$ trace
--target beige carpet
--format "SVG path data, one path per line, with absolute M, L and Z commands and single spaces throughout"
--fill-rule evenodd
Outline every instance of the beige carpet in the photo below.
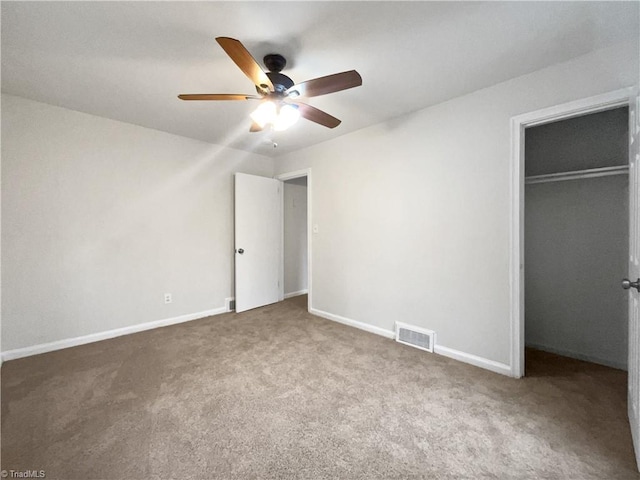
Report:
M 46 479 L 325 479 L 484 478 L 515 479 L 638 479 L 625 410 L 626 372 L 530 351 L 528 378 L 517 381 L 307 314 L 304 296 L 242 314 L 228 314 L 5 363 L 2 368 L 2 468 L 6 470 L 46 470 Z

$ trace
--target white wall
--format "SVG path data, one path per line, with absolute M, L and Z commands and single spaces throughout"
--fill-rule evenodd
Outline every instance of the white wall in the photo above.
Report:
M 223 307 L 225 297 L 233 296 L 233 172 L 272 176 L 272 159 L 11 96 L 2 95 L 2 314 L 2 350 L 5 351 Z M 173 303 L 164 305 L 163 293 L 173 294 Z
M 481 357 L 506 374 L 510 360 L 510 298 L 509 271 L 510 233 L 510 118 L 516 115 L 636 84 L 639 54 L 635 42 L 596 52 L 408 115 L 279 158 L 276 167 L 278 173 L 313 167 L 313 221 L 320 228 L 313 238 L 313 308 L 385 330 L 392 330 L 396 319 L 437 331 L 437 344 L 461 353 Z
M 302 177 L 284 182 L 283 200 L 284 204 L 284 294 L 286 295 L 307 290 L 308 275 L 307 250 L 307 177 Z
M 2 301 L 2 280 L 1 276 L 2 266 L 2 204 L 2 155 L 0 151 L 0 353 L 1 355 L 2 349 L 2 307 L 1 309 Z M 2 105 L 3 101 L 0 97 L 0 113 L 2 110 Z M 4 360 L 2 356 L 0 355 L 0 368 Z M 0 131 L 1 129 L 1 123 L 2 123 L 0 114 Z M 0 139 L 0 148 L 2 142 Z
M 620 280 L 626 276 L 628 252 L 628 176 L 614 176 L 559 182 L 527 185 L 525 196 L 526 213 L 525 218 L 525 339 L 527 345 L 573 357 L 625 369 L 627 362 L 627 293 L 620 286 Z

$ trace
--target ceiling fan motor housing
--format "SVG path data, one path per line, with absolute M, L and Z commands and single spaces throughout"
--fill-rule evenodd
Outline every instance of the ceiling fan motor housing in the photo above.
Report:
M 276 72 L 267 72 L 266 74 L 269 78 L 274 86 L 275 92 L 284 94 L 285 91 L 294 85 L 294 82 L 287 76 L 283 74 Z
M 268 70 L 266 74 L 272 82 L 276 93 L 282 94 L 295 83 L 287 76 L 280 73 L 286 65 L 286 60 L 282 55 L 276 54 L 268 54 L 263 59 L 264 63 Z

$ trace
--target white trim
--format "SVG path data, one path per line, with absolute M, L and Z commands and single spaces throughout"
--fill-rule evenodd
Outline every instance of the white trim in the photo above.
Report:
M 620 165 L 622 166 L 606 167 L 557 173 L 532 176 L 525 177 L 525 184 L 534 184 L 554 182 L 581 179 L 602 177 L 616 175 L 628 175 L 629 171 L 629 165 Z
M 629 104 L 629 98 L 633 92 L 633 87 L 629 87 L 610 92 L 590 97 L 530 112 L 513 117 L 513 120 L 527 127 L 535 126 L 579 116 L 613 109 Z
M 434 346 L 434 353 L 441 355 L 497 373 L 510 376 L 512 370 L 510 366 L 502 363 L 471 354 L 456 350 L 436 344 Z M 316 309 L 310 309 L 311 314 L 349 326 L 391 339 L 397 338 L 395 332 L 359 321 L 351 319 Z
M 284 298 L 286 299 L 301 295 L 308 294 L 308 289 L 305 289 L 301 290 L 284 294 Z
M 313 292 L 312 287 L 313 278 L 312 274 L 313 244 L 313 233 L 312 229 L 313 221 L 313 192 L 312 169 L 308 167 L 307 172 L 307 250 L 307 280 L 308 300 L 307 309 L 310 310 L 313 304 L 312 299 Z
M 524 234 L 524 222 L 520 220 L 524 217 L 524 200 L 523 196 L 524 188 L 524 125 L 514 118 L 511 122 L 511 141 L 512 145 L 511 158 L 511 203 L 510 266 L 510 306 L 511 320 L 510 324 L 511 342 L 510 355 L 511 373 L 512 377 L 521 378 L 524 374 L 524 322 L 520 320 L 524 318 L 524 294 L 522 288 L 524 284 L 524 266 L 523 262 L 524 256 L 523 242 Z
M 637 468 L 640 470 L 640 438 L 638 438 L 638 434 L 636 428 L 630 428 L 632 436 L 632 442 L 636 459 Z M 627 409 L 627 414 L 629 419 L 636 418 L 635 410 L 633 402 L 628 401 L 627 404 L 628 408 Z
M 303 177 L 308 176 L 311 170 L 311 168 L 307 168 L 309 169 L 303 169 L 295 171 L 285 173 L 275 176 L 275 178 L 284 182 L 285 181 Z
M 11 360 L 44 353 L 100 341 L 162 327 L 186 322 L 226 313 L 225 307 L 219 308 L 181 316 L 134 325 L 78 337 L 70 338 L 42 344 L 2 352 L 1 356 L 3 361 Z
M 511 366 L 503 363 L 491 360 L 475 355 L 456 350 L 436 344 L 434 349 L 434 353 L 451 358 L 455 360 L 476 366 L 503 375 L 512 376 L 512 370 Z
M 313 213 L 312 202 L 313 195 L 312 184 L 312 168 L 308 168 L 285 173 L 275 176 L 275 178 L 283 182 L 287 180 L 304 177 L 307 177 L 307 292 L 308 296 L 307 309 L 311 313 L 313 303 L 312 302 L 312 257 L 313 233 L 312 229 L 313 219 L 312 211 Z M 281 265 L 281 276 L 280 281 L 284 289 L 284 245 L 281 249 L 282 254 Z M 284 221 L 282 221 L 283 234 L 282 237 L 282 242 L 284 242 Z M 282 214 L 284 216 L 284 205 L 283 203 Z
M 279 212 L 280 212 L 280 227 L 281 232 L 280 245 L 280 258 L 278 272 L 279 301 L 285 300 L 284 291 L 284 259 L 285 255 L 284 250 L 285 249 L 284 242 L 285 233 L 284 194 L 284 183 L 282 180 L 276 179 L 279 180 L 280 206 Z
M 330 320 L 349 326 L 353 327 L 391 339 L 395 339 L 395 332 L 379 327 L 378 327 L 362 322 L 312 308 L 308 311 L 314 315 Z
M 524 374 L 524 219 L 524 128 L 596 112 L 608 110 L 629 104 L 629 99 L 635 89 L 630 87 L 611 92 L 539 110 L 516 116 L 511 119 L 511 189 L 510 277 L 511 350 L 510 354 L 511 376 L 521 378 Z

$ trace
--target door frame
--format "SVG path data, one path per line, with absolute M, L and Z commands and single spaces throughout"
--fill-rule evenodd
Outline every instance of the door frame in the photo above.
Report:
M 511 118 L 511 194 L 510 265 L 510 307 L 511 349 L 510 354 L 511 376 L 517 378 L 523 377 L 525 367 L 524 356 L 525 350 L 524 327 L 524 209 L 525 206 L 524 173 L 525 158 L 524 141 L 525 128 L 630 105 L 629 100 L 635 91 L 633 87 L 622 89 L 550 107 L 516 116 Z
M 280 274 L 280 300 L 284 300 L 284 206 L 284 181 L 305 177 L 307 178 L 307 279 L 308 297 L 307 310 L 310 311 L 312 307 L 312 237 L 313 233 L 312 228 L 312 168 L 298 170 L 284 173 L 275 176 L 274 178 L 281 181 L 283 186 L 281 189 L 281 203 L 282 207 L 281 212 L 281 216 L 282 233 L 281 238 L 282 244 L 281 251 Z

